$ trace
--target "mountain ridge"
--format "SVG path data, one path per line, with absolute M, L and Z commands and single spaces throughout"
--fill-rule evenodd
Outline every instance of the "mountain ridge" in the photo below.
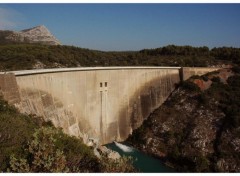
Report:
M 61 43 L 44 25 L 40 25 L 38 26 L 37 26 L 19 31 L 4 30 L 0 30 L 0 43 L 4 44 L 15 43 L 29 43 L 34 44 L 34 43 L 50 45 L 61 45 Z

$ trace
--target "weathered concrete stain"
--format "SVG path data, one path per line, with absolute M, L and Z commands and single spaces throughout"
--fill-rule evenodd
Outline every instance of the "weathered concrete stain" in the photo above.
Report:
M 133 129 L 138 128 L 151 112 L 162 104 L 174 89 L 176 83 L 180 82 L 180 73 L 184 79 L 191 74 L 199 73 L 202 74 L 211 70 L 204 68 L 195 72 L 192 69 L 182 69 L 182 73 L 179 67 L 112 67 L 106 68 L 82 68 L 45 70 L 21 71 L 13 72 L 17 77 L 12 74 L 0 74 L 0 92 L 9 103 L 15 105 L 21 112 L 31 114 L 36 114 L 43 117 L 47 120 L 51 120 L 55 126 L 60 127 L 68 134 L 82 137 L 86 141 L 89 137 L 99 139 L 99 142 L 103 144 L 116 140 L 121 141 L 126 139 Z M 186 70 L 187 76 L 183 75 Z
M 120 110 L 119 117 L 119 125 L 118 123 L 119 133 L 120 139 L 126 139 L 128 136 L 132 131 L 134 129 L 138 128 L 142 123 L 150 114 L 153 110 L 160 106 L 167 98 L 174 89 L 175 88 L 175 84 L 179 82 L 180 80 L 178 73 L 176 73 L 172 72 L 170 75 L 166 70 L 165 74 L 163 74 L 157 78 L 150 80 L 140 87 L 133 94 L 129 99 L 129 102 Z M 114 136 L 113 134 L 117 135 L 117 134 L 116 130 L 112 131 L 110 129 L 106 131 L 110 132 L 110 133 Z
M 16 80 L 15 75 L 10 73 L 11 74 L 0 74 L 0 96 L 4 96 L 2 97 L 10 103 L 8 104 L 14 105 L 20 102 L 20 98 L 19 94 L 18 87 Z

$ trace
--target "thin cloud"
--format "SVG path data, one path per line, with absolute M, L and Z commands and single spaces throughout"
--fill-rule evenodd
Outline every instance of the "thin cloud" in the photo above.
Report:
M 0 30 L 5 30 L 7 29 L 12 30 L 16 28 L 20 25 L 21 25 L 24 19 L 22 14 L 12 9 L 11 9 L 0 7 Z

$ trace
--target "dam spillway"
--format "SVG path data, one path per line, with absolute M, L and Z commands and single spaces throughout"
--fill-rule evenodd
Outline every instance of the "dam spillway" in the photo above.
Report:
M 217 68 L 208 68 L 192 69 L 176 67 L 94 67 L 90 68 L 73 68 L 51 69 L 36 70 L 14 71 L 0 74 L 0 92 L 7 101 L 19 109 L 21 113 L 34 114 L 42 117 L 46 120 L 50 120 L 57 127 L 61 127 L 66 134 L 82 137 L 85 142 L 90 138 L 97 139 L 102 144 L 108 143 L 114 140 L 119 141 L 125 140 L 132 131 L 140 126 L 153 110 L 159 107 L 167 98 L 175 88 L 175 84 L 180 82 L 181 76 L 183 80 L 195 73 L 200 74 L 215 70 Z

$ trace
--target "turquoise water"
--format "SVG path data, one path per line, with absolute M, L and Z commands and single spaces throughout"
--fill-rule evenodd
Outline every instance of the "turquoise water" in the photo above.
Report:
M 110 143 L 105 146 L 117 152 L 122 156 L 124 155 L 133 157 L 134 161 L 133 163 L 134 167 L 140 171 L 140 172 L 149 173 L 173 173 L 174 171 L 173 169 L 168 167 L 162 162 L 160 160 L 147 155 L 134 148 L 121 143 Z

